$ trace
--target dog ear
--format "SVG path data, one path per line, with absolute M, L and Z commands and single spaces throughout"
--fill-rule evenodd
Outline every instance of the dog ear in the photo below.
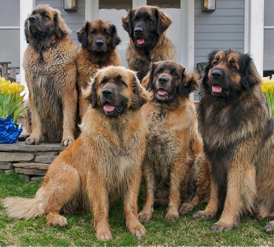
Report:
M 153 80 L 154 78 L 154 71 L 156 67 L 156 65 L 157 64 L 153 63 L 152 62 L 150 70 L 146 77 L 147 77 L 148 83 L 146 83 L 147 85 L 146 89 L 149 91 L 152 91 L 154 88 Z
M 199 74 L 195 72 L 196 73 L 190 74 L 188 73 L 185 68 L 183 68 L 182 73 L 182 77 L 181 81 L 179 85 L 179 94 L 183 97 L 189 97 L 189 95 L 190 93 L 195 91 L 199 89 L 200 85 L 198 78 L 199 78 Z
M 82 95 L 84 99 L 88 100 L 92 107 L 93 108 L 97 106 L 97 92 L 96 94 L 97 82 L 98 80 L 96 76 L 93 80 L 92 78 L 90 82 L 88 82 L 88 86 L 84 89 L 80 89 L 82 90 Z
M 209 52 L 208 58 L 208 62 L 204 70 L 203 75 L 202 81 L 203 85 L 207 85 L 208 75 L 208 73 L 212 65 L 212 63 L 214 59 L 214 58 L 218 51 L 216 50 L 212 51 L 210 54 Z
M 59 10 L 56 10 L 55 14 L 54 15 L 54 29 L 56 36 L 60 39 L 65 36 L 70 34 L 71 32 L 67 25 L 66 24 L 63 18 L 62 18 Z
M 30 43 L 30 39 L 28 25 L 28 18 L 25 22 L 24 29 L 25 36 L 26 38 L 26 42 L 29 43 Z
M 132 20 L 133 16 L 133 10 L 130 10 L 128 13 L 128 15 L 124 17 L 122 15 L 122 25 L 125 31 L 128 32 L 131 37 L 133 34 L 133 24 Z
M 114 50 L 116 46 L 120 44 L 119 43 L 121 42 L 120 36 L 119 38 L 115 25 L 112 25 L 111 28 L 111 45 Z
M 150 78 L 150 72 L 142 79 L 141 84 L 145 89 L 148 89 L 148 86 Z
M 172 21 L 168 15 L 167 15 L 161 10 L 157 8 L 155 8 L 155 14 L 157 22 L 156 27 L 156 33 L 157 31 L 158 35 L 160 35 L 169 27 L 172 22 Z
M 151 93 L 148 92 L 141 84 L 135 73 L 132 76 L 132 91 L 133 89 L 132 98 L 132 107 L 136 109 L 140 109 L 142 105 L 149 101 L 150 101 L 151 97 Z
M 81 44 L 84 49 L 87 45 L 88 41 L 88 32 L 89 24 L 88 20 L 78 32 L 77 30 L 77 36 L 78 40 Z
M 260 84 L 261 80 L 261 78 L 258 72 L 252 59 L 249 54 L 243 54 L 244 64 L 241 72 L 242 76 L 241 80 L 241 84 L 244 88 L 249 89 L 251 86 L 251 89 L 254 85 L 259 84 Z
M 91 104 L 92 108 L 94 108 L 98 105 L 97 100 L 97 94 L 96 90 L 97 80 L 98 80 L 96 76 L 93 81 L 91 87 L 92 85 L 91 90 L 91 95 L 89 101 Z

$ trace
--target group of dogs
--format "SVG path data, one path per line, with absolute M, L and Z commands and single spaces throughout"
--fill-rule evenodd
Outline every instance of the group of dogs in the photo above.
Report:
M 128 230 L 139 239 L 147 233 L 142 223 L 148 223 L 153 216 L 155 204 L 168 205 L 164 221 L 178 222 L 180 214 L 190 213 L 199 202 L 209 199 L 205 210 L 196 212 L 193 217 L 211 219 L 217 217 L 218 209 L 222 210 L 220 219 L 212 227 L 212 231 L 227 231 L 237 226 L 242 214 L 252 215 L 260 219 L 274 216 L 274 148 L 273 119 L 260 85 L 260 77 L 249 55 L 230 50 L 212 52 L 200 83 L 196 74 L 189 73 L 184 66 L 174 60 L 175 49 L 165 32 L 172 21 L 161 9 L 151 6 L 142 6 L 129 11 L 127 16 L 122 17 L 122 25 L 129 35 L 130 43 L 127 52 L 128 69 L 121 66 L 121 60 L 115 48 L 120 42 L 115 26 L 101 19 L 86 22 L 77 34 L 80 44 L 79 52 L 69 37 L 70 31 L 58 11 L 47 5 L 38 5 L 26 21 L 25 30 L 28 46 L 24 59 L 24 66 L 29 92 L 30 111 L 26 122 L 31 133 L 25 144 L 37 144 L 42 141 L 59 142 L 68 147 L 50 165 L 42 185 L 33 199 L 17 198 L 6 198 L 1 200 L 10 217 L 27 219 L 42 215 L 47 219 L 48 224 L 63 227 L 67 225 L 67 219 L 60 212 L 72 214 L 77 210 L 92 210 L 97 240 L 111 240 L 112 236 L 108 219 L 109 204 L 119 198 L 123 197 L 124 215 Z M 145 201 L 142 211 L 137 214 L 137 200 L 142 176 L 145 190 Z M 196 112 L 195 105 L 190 99 L 190 93 L 198 89 L 201 83 L 201 99 Z M 270 221 L 264 229 L 269 233 L 274 232 L 274 222 Z M 81 133 L 75 141 L 76 125 L 79 121 Z

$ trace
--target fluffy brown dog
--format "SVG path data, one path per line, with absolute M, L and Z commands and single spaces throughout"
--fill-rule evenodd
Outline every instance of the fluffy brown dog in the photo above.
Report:
M 101 19 L 96 19 L 86 23 L 77 33 L 78 39 L 81 45 L 77 54 L 77 58 L 76 60 L 78 73 L 77 78 L 77 83 L 79 91 L 79 114 L 81 119 L 86 111 L 89 103 L 83 96 L 82 91 L 85 90 L 91 77 L 93 77 L 98 69 L 104 67 L 111 65 L 118 66 L 122 64 L 120 57 L 115 49 L 116 47 L 121 41 L 117 33 L 115 26 L 109 22 Z
M 137 218 L 137 199 L 141 177 L 141 167 L 145 153 L 147 129 L 146 119 L 141 106 L 149 100 L 149 94 L 141 85 L 133 72 L 122 67 L 110 66 L 104 69 L 99 70 L 92 84 L 92 91 L 89 99 L 91 106 L 85 115 L 81 127 L 82 132 L 77 140 L 58 156 L 50 166 L 41 187 L 37 192 L 34 199 L 14 198 L 6 198 L 1 201 L 7 209 L 9 216 L 16 218 L 22 218 L 26 219 L 35 217 L 39 215 L 44 215 L 50 225 L 63 226 L 67 225 L 67 220 L 59 214 L 60 210 L 72 213 L 79 207 L 91 207 L 94 219 L 96 236 L 99 240 L 108 240 L 112 239 L 108 218 L 109 203 L 120 197 L 124 198 L 124 213 L 127 227 L 130 232 L 139 239 L 147 232 Z
M 65 147 L 74 141 L 74 133 L 76 121 L 77 105 L 77 99 L 76 76 L 77 73 L 75 60 L 77 51 L 77 46 L 73 43 L 69 37 L 70 31 L 57 9 L 53 9 L 48 5 L 38 5 L 33 11 L 31 15 L 25 22 L 25 33 L 27 41 L 29 44 L 24 56 L 23 66 L 25 70 L 25 76 L 29 91 L 29 103 L 31 114 L 31 136 L 26 140 L 26 144 L 38 144 L 43 141 L 54 142 L 61 142 Z
M 194 75 L 190 75 L 180 63 L 170 60 L 158 62 L 153 64 L 150 73 L 143 79 L 143 83 L 147 86 L 148 90 L 152 90 L 154 97 L 145 107 L 149 126 L 149 134 L 147 140 L 147 149 L 144 161 L 143 170 L 146 197 L 143 209 L 139 214 L 140 221 L 145 223 L 149 222 L 153 215 L 154 195 L 156 191 L 156 198 L 163 199 L 168 199 L 168 209 L 165 217 L 165 221 L 178 221 L 179 217 L 179 207 L 183 198 L 187 194 L 189 179 L 191 175 L 191 170 L 195 157 L 203 151 L 203 146 L 198 137 L 197 122 L 194 103 L 189 98 L 189 94 L 199 87 Z
M 130 43 L 127 52 L 127 58 L 129 69 L 139 72 L 137 74 L 139 79 L 142 80 L 144 76 L 148 73 L 150 65 L 153 62 L 165 60 L 175 60 L 175 50 L 174 46 L 171 42 L 166 36 L 165 32 L 172 22 L 172 21 L 163 11 L 156 7 L 152 6 L 141 6 L 129 11 L 127 16 L 122 17 L 122 24 L 124 28 L 128 33 L 130 38 Z
M 202 84 L 202 96 L 198 110 L 199 127 L 204 143 L 204 148 L 206 155 L 212 166 L 211 193 L 209 202 L 205 210 L 195 213 L 194 218 L 203 217 L 210 219 L 215 218 L 220 204 L 223 209 L 220 220 L 212 226 L 212 231 L 227 231 L 237 226 L 241 215 L 247 213 L 253 213 L 259 219 L 274 216 L 274 148 L 273 119 L 264 95 L 261 90 L 261 79 L 249 55 L 230 50 L 212 52 L 209 56 L 209 61 L 204 73 Z M 272 220 L 265 228 L 266 232 L 274 232 L 274 223 Z

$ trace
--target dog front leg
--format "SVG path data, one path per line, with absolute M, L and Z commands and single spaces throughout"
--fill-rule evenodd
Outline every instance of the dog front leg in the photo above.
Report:
M 64 107 L 63 108 L 63 135 L 61 145 L 66 146 L 70 145 L 74 140 L 74 134 L 76 123 L 77 103 L 77 91 L 75 87 L 72 91 L 68 91 L 64 93 L 63 100 L 62 98 Z
M 102 180 L 97 171 L 93 171 L 88 173 L 87 177 L 88 177 L 87 185 L 88 195 L 91 205 L 94 220 L 95 230 L 95 234 L 97 239 L 103 241 L 112 240 L 112 236 L 109 223 L 109 205 L 107 189 L 105 184 Z
M 238 224 L 240 215 L 244 212 L 252 210 L 253 206 L 256 196 L 256 171 L 255 167 L 251 166 L 246 166 L 242 164 L 235 165 L 233 163 L 228 175 L 228 184 L 227 193 L 225 201 L 224 208 L 220 220 L 213 225 L 211 230 L 215 232 L 228 231 L 239 225 Z M 237 161 L 240 162 L 240 160 Z
M 25 143 L 28 145 L 38 145 L 42 139 L 42 126 L 41 121 L 36 108 L 35 105 L 33 97 L 34 97 L 32 92 L 30 89 L 29 96 L 29 104 L 31 115 L 32 128 L 31 135 L 26 139 Z
M 167 222 L 177 222 L 179 219 L 180 193 L 182 192 L 180 190 L 182 181 L 184 180 L 186 175 L 185 173 L 186 157 L 184 157 L 181 153 L 181 157 L 178 157 L 176 162 L 175 163 L 171 165 L 170 174 L 170 180 L 169 199 L 168 206 L 166 215 L 164 221 Z
M 210 198 L 208 203 L 205 209 L 201 211 L 194 213 L 193 218 L 195 219 L 202 218 L 206 218 L 207 220 L 211 220 L 215 218 L 218 210 L 219 199 L 218 198 L 218 186 L 216 182 L 211 175 L 210 188 Z
M 131 234 L 138 238 L 139 240 L 146 234 L 146 230 L 143 225 L 139 222 L 137 215 L 137 199 L 138 197 L 141 178 L 141 167 L 136 173 L 138 174 L 134 174 L 133 177 L 128 184 L 124 199 L 124 214 L 126 222 L 126 225 Z
M 154 199 L 155 183 L 155 179 L 154 172 L 151 166 L 152 166 L 146 155 L 145 160 L 143 166 L 143 173 L 145 192 L 145 203 L 142 210 L 138 215 L 139 220 L 143 223 L 148 223 L 151 219 L 153 215 L 154 211 L 153 204 L 154 206 Z

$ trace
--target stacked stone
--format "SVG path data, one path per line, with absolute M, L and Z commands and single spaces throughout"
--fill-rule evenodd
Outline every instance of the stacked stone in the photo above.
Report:
M 0 144 L 0 170 L 4 170 L 7 175 L 13 170 L 18 173 L 19 173 L 21 178 L 25 180 L 26 182 L 35 181 L 43 178 L 50 164 L 65 147 L 63 147 L 59 144 L 49 144 L 43 143 L 39 145 L 27 145 L 23 142 L 19 142 L 12 144 Z

